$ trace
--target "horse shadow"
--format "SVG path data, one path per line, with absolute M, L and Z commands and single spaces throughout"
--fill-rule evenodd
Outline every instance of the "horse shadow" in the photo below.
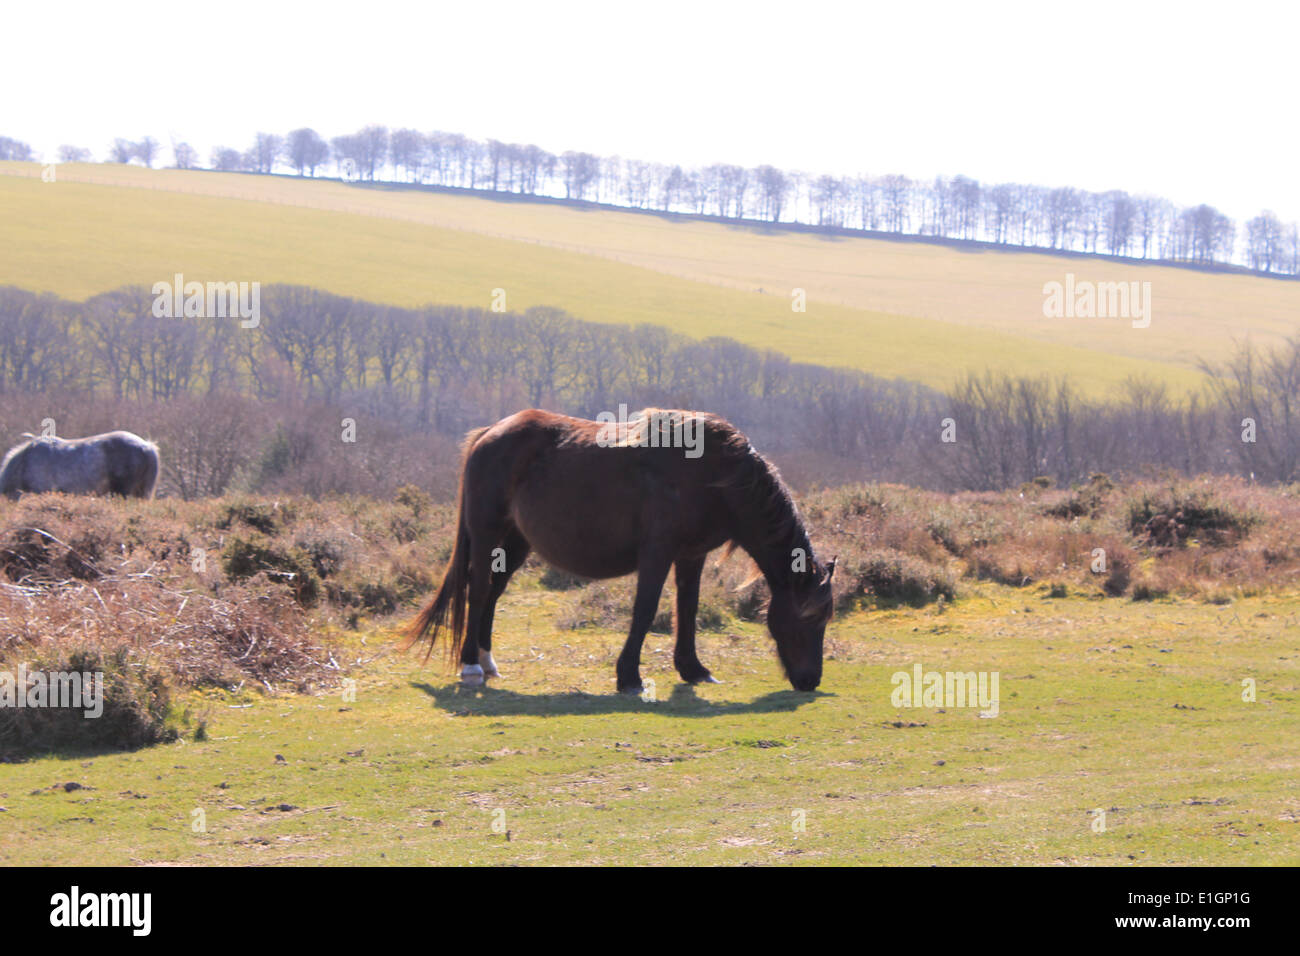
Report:
M 712 701 L 698 696 L 693 686 L 685 683 L 675 685 L 667 699 L 659 700 L 624 694 L 590 694 L 578 691 L 556 693 L 524 694 L 490 686 L 468 687 L 457 682 L 440 686 L 412 681 L 411 686 L 429 696 L 435 706 L 458 716 L 589 715 L 636 713 L 659 714 L 696 718 L 708 718 L 730 715 L 793 712 L 821 697 L 834 697 L 830 693 L 787 690 L 767 693 L 750 701 Z

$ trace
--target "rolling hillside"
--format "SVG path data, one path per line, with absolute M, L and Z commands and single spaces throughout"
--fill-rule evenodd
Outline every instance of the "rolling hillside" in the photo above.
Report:
M 1078 257 L 970 251 L 922 243 L 820 236 L 629 212 L 336 182 L 101 165 L 61 165 L 54 183 L 42 182 L 35 164 L 0 163 L 0 282 L 80 299 L 131 282 L 150 284 L 180 271 L 191 279 L 293 282 L 398 305 L 440 302 L 487 306 L 495 288 L 505 289 L 510 310 L 555 304 L 588 321 L 661 324 L 698 337 L 723 335 L 819 364 L 844 365 L 943 387 L 966 369 L 993 368 L 1032 373 L 1069 373 L 1088 393 L 1105 394 L 1132 374 L 1155 375 L 1179 391 L 1197 384 L 1196 360 L 1217 357 L 1236 339 L 1273 342 L 1297 330 L 1300 283 Z M 1151 282 L 1151 327 L 1135 330 L 1126 319 L 1045 319 L 1042 284 L 1064 280 L 1067 271 L 1081 280 Z M 793 288 L 807 290 L 807 312 L 791 310 Z

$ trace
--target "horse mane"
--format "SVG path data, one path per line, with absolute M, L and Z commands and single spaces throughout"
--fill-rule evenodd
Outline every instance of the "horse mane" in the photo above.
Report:
M 782 559 L 774 564 L 783 572 L 777 579 L 784 582 L 789 573 L 789 549 L 802 548 L 811 560 L 812 554 L 811 544 L 796 505 L 776 466 L 754 449 L 745 435 L 734 425 L 722 417 L 707 412 L 647 407 L 628 415 L 628 431 L 618 442 L 637 445 L 652 422 L 679 422 L 688 418 L 698 419 L 704 427 L 704 447 L 718 452 L 725 474 L 714 484 L 730 494 L 739 511 L 753 520 L 755 537 L 746 543 L 765 555 L 778 551 L 783 552 Z M 725 557 L 730 555 L 738 543 L 734 541 L 728 545 Z
M 802 548 L 811 563 L 813 557 L 811 543 L 794 499 L 775 466 L 754 449 L 746 437 L 730 423 L 714 416 L 708 416 L 707 434 L 719 443 L 730 472 L 718 484 L 729 493 L 740 510 L 753 518 L 756 537 L 746 543 L 758 552 L 755 556 L 782 552 L 779 560 L 771 562 L 773 575 L 779 584 L 787 582 L 790 574 L 790 550 Z M 724 559 L 732 552 L 739 542 L 734 541 L 728 544 Z
M 735 511 L 746 523 L 741 540 L 733 540 L 727 544 L 722 560 L 726 560 L 738 546 L 745 548 L 760 566 L 766 566 L 763 573 L 779 584 L 788 583 L 791 575 L 791 550 L 803 549 L 811 565 L 813 557 L 811 543 L 794 499 L 775 466 L 753 448 L 746 436 L 726 419 L 708 412 L 654 407 L 646 407 L 629 414 L 611 443 L 620 446 L 642 446 L 653 428 L 677 428 L 688 418 L 702 425 L 704 453 L 718 460 L 720 473 L 711 485 L 722 490 Z M 591 434 L 569 434 L 561 438 L 562 442 L 591 441 Z

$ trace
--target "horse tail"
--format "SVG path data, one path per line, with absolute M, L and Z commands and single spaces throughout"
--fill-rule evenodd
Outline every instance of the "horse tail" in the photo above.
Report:
M 426 660 L 431 656 L 440 630 L 447 626 L 450 615 L 450 633 L 448 643 L 448 655 L 451 660 L 458 659 L 465 637 L 466 611 L 469 585 L 470 541 L 466 510 L 466 474 L 469 456 L 477 439 L 489 429 L 481 428 L 469 433 L 465 443 L 458 493 L 458 508 L 455 541 L 450 559 L 437 592 L 407 629 L 404 649 L 408 649 L 415 644 L 427 640 Z

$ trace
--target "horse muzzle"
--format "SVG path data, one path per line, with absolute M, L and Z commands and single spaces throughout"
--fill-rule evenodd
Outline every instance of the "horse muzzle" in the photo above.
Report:
M 803 673 L 790 675 L 790 682 L 795 689 L 802 692 L 810 692 L 816 689 L 820 683 L 821 677 L 820 673 Z

